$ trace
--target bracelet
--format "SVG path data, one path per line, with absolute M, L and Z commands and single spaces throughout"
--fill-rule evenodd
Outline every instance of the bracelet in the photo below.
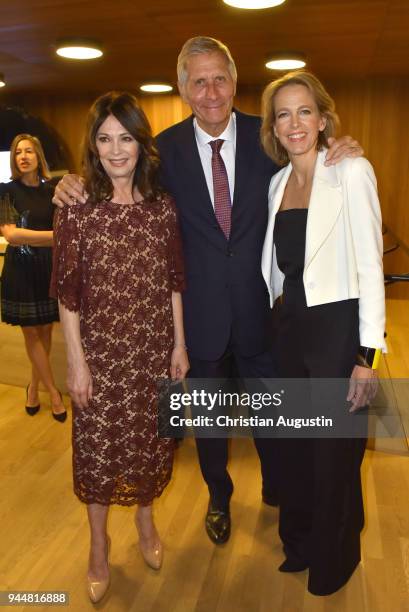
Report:
M 185 349 L 186 350 L 187 350 L 187 346 L 185 344 L 181 343 L 175 343 L 174 346 L 174 348 L 181 347 Z
M 357 362 L 356 360 L 357 365 L 375 370 L 378 366 L 381 353 L 381 349 L 377 349 L 368 347 L 360 346 L 357 356 Z

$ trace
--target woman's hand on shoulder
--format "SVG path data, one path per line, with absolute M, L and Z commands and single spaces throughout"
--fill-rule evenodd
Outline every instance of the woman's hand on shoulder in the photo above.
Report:
M 190 368 L 190 364 L 188 359 L 186 347 L 182 345 L 176 345 L 173 349 L 171 357 L 170 373 L 172 380 L 181 380 L 185 378 L 187 373 Z
M 93 388 L 91 373 L 87 364 L 85 361 L 77 363 L 73 366 L 68 365 L 67 372 L 67 387 L 73 403 L 80 408 L 88 408 L 88 401 L 92 398 Z
M 358 365 L 355 365 L 351 375 L 349 386 L 349 391 L 346 399 L 352 403 L 350 410 L 350 412 L 354 412 L 360 408 L 367 406 L 372 401 L 376 395 L 378 387 L 378 378 L 376 370 Z

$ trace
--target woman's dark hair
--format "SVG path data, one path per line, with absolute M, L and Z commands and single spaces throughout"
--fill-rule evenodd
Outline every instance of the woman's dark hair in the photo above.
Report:
M 153 138 L 149 123 L 136 98 L 130 93 L 113 91 L 100 96 L 94 103 L 88 113 L 86 131 L 83 148 L 83 162 L 85 182 L 85 188 L 91 202 L 96 203 L 112 199 L 113 191 L 112 181 L 106 173 L 100 161 L 96 145 L 96 137 L 99 129 L 108 116 L 113 115 L 121 124 L 135 139 L 139 144 L 139 155 L 133 181 L 144 198 L 151 201 L 155 200 L 160 192 L 158 181 L 159 157 Z

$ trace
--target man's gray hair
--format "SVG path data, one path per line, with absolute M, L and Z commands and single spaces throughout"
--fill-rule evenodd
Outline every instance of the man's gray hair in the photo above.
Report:
M 207 36 L 197 36 L 186 41 L 182 48 L 178 57 L 177 68 L 178 82 L 182 87 L 186 82 L 188 77 L 186 65 L 189 56 L 215 52 L 219 52 L 225 57 L 228 64 L 228 69 L 232 78 L 235 83 L 237 82 L 237 70 L 232 56 L 228 47 L 218 40 Z

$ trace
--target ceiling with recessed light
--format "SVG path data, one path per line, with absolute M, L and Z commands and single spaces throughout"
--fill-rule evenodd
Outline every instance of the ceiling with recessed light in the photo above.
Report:
M 252 11 L 235 9 L 218 0 L 157 0 L 153 2 L 130 0 L 0 0 L 0 72 L 4 73 L 7 85 L 2 91 L 16 92 L 23 91 L 91 92 L 114 88 L 138 88 L 141 83 L 149 81 L 175 82 L 175 68 L 178 51 L 188 37 L 201 34 L 222 39 L 230 48 L 237 62 L 240 84 L 253 86 L 266 84 L 275 74 L 263 66 L 273 52 L 296 50 L 306 55 L 308 68 L 325 78 L 360 78 L 373 75 L 409 75 L 409 0 L 289 0 L 276 8 Z M 104 57 L 86 62 L 78 62 L 57 57 L 55 50 L 56 40 L 68 37 L 83 37 L 99 40 L 104 48 Z

